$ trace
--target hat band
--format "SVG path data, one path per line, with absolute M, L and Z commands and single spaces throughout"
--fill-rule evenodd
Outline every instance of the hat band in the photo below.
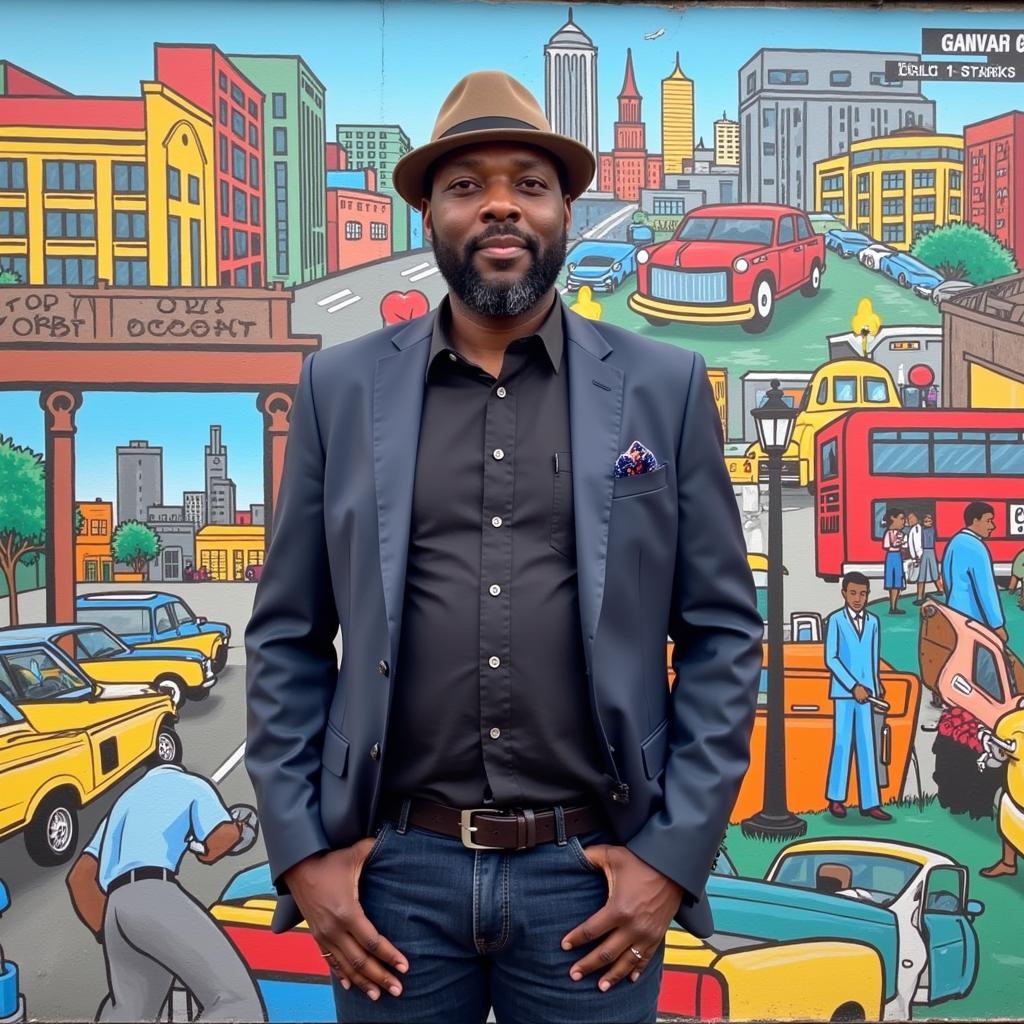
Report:
M 503 128 L 514 129 L 525 129 L 537 131 L 542 131 L 536 125 L 514 118 L 499 116 L 485 116 L 471 119 L 458 123 L 445 131 L 438 136 L 438 140 L 454 135 L 474 131 Z

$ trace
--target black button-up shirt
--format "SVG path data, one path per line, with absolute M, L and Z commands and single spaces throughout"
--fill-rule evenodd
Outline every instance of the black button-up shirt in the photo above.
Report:
M 539 807 L 597 800 L 607 785 L 588 694 L 578 601 L 570 446 L 568 375 L 560 300 L 557 296 L 538 333 L 509 343 L 498 379 L 451 347 L 448 299 L 438 310 L 429 354 L 415 478 L 400 647 L 396 667 L 382 788 L 389 797 L 424 797 L 456 806 Z

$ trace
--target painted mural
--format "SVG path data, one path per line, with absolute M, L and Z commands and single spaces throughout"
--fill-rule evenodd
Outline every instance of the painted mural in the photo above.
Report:
M 1016 1017 L 1021 1001 L 1024 825 L 1024 491 L 1024 195 L 1024 16 L 1014 11 L 710 8 L 647 5 L 343 2 L 98 4 L 41 1 L 4 10 L 0 47 L 0 1019 L 334 1020 L 326 966 L 308 932 L 270 933 L 275 898 L 244 767 L 244 633 L 275 503 L 298 369 L 307 353 L 428 312 L 446 291 L 419 219 L 392 188 L 394 162 L 428 137 L 438 105 L 458 77 L 488 66 L 510 71 L 541 99 L 551 124 L 596 152 L 596 178 L 577 202 L 560 291 L 575 311 L 705 355 L 722 418 L 724 446 L 766 626 L 764 671 L 750 767 L 708 889 L 719 931 L 707 941 L 670 931 L 660 1006 L 664 1019 L 906 1019 Z M 156 847 L 177 866 L 110 878 L 111 834 L 143 864 Z M 788 821 L 781 837 L 765 841 L 753 823 L 764 808 Z

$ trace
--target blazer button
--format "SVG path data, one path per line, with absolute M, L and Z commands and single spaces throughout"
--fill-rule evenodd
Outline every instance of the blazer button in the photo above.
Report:
M 380 660 L 378 663 L 378 670 L 381 675 L 388 677 L 389 673 L 389 663 L 385 660 Z
M 371 749 L 370 755 L 373 760 L 380 760 L 380 747 L 378 743 L 375 743 Z

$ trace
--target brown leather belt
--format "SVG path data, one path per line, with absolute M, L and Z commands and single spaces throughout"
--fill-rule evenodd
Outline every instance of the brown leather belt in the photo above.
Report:
M 423 799 L 412 799 L 407 824 L 458 839 L 469 849 L 523 849 L 554 840 L 557 836 L 554 809 L 533 810 L 529 809 L 502 810 L 493 808 L 461 809 Z M 593 805 L 580 805 L 563 808 L 565 833 L 568 837 L 607 827 L 607 819 L 602 809 Z M 380 817 L 396 822 L 400 819 L 403 800 L 386 799 L 381 802 Z

